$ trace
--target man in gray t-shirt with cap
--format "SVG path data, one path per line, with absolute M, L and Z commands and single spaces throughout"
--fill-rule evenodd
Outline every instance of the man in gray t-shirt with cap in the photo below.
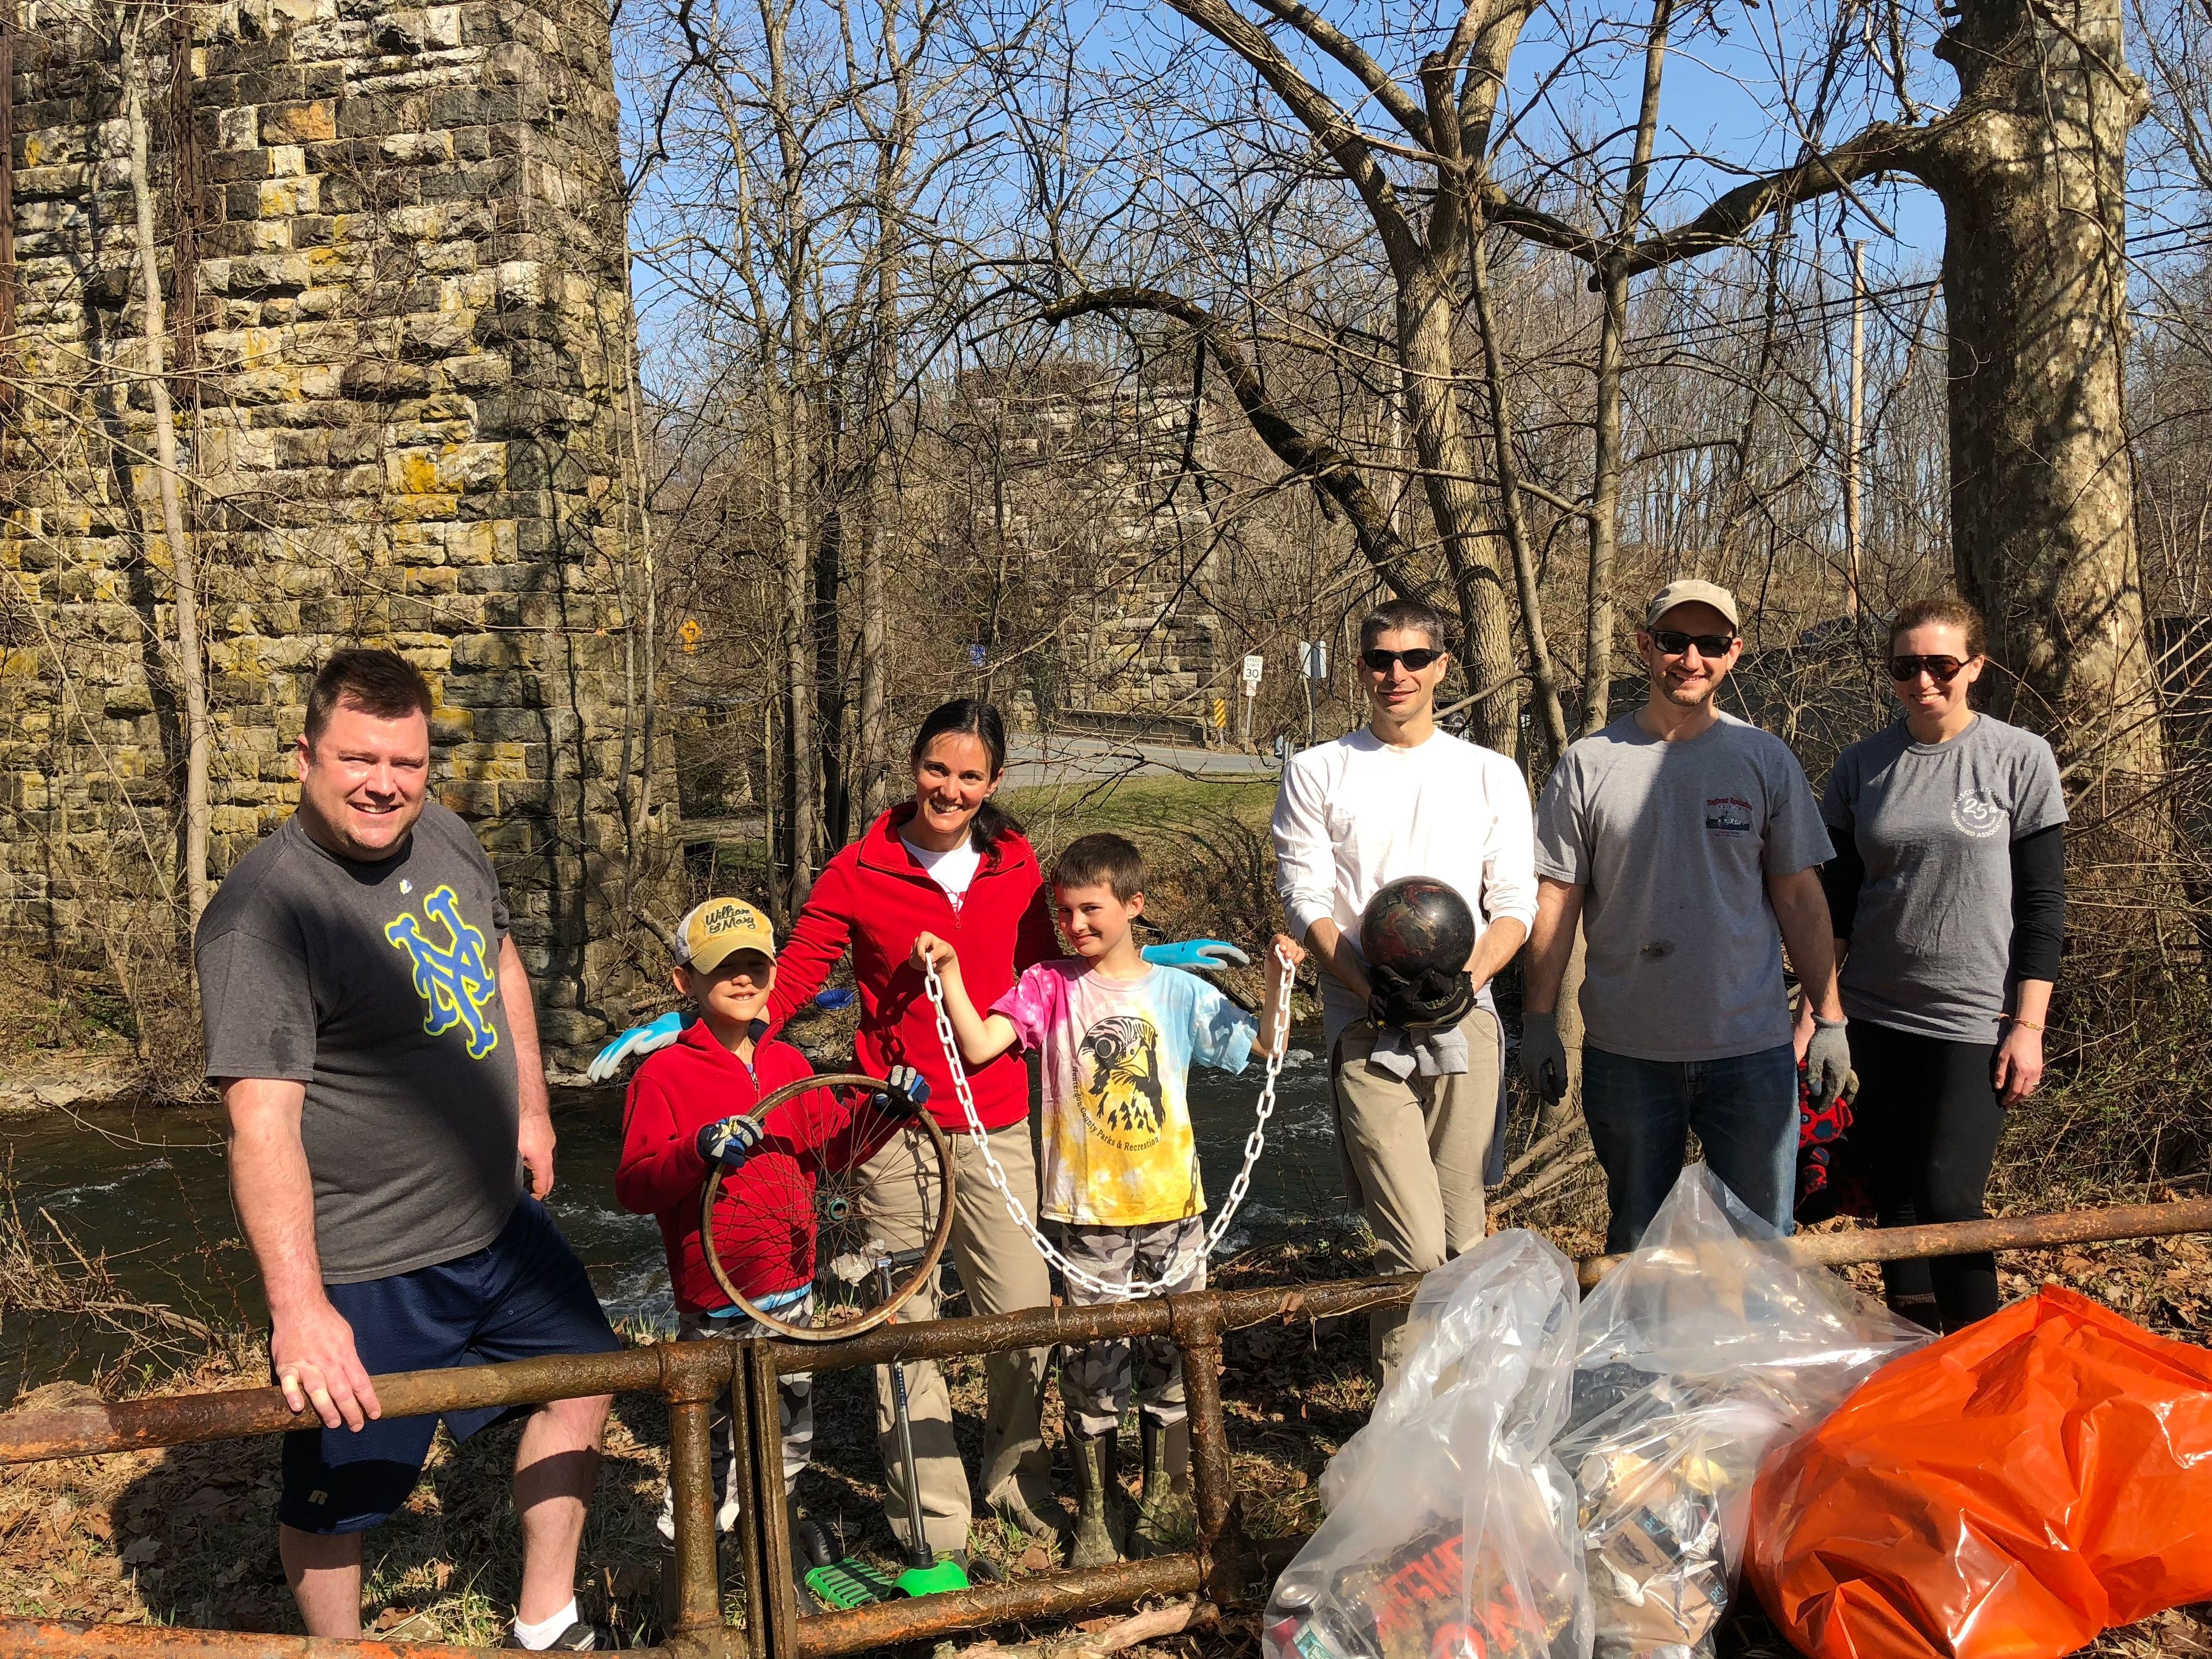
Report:
M 1568 1070 L 1555 1010 L 1578 920 L 1585 938 L 1583 1105 L 1595 1149 L 1608 1180 L 1608 1252 L 1633 1249 L 1679 1175 L 1693 1128 L 1715 1172 L 1747 1206 L 1784 1232 L 1791 1225 L 1798 1119 L 1797 1071 L 1782 969 L 1784 942 L 1814 1008 L 1816 1026 L 1806 1056 L 1815 1091 L 1839 1092 L 1850 1066 L 1826 906 L 1818 872 L 1832 851 L 1802 769 L 1783 741 L 1714 708 L 1715 696 L 1742 650 L 1734 596 L 1711 582 L 1673 581 L 1651 599 L 1636 639 L 1651 679 L 1646 704 L 1566 750 L 1537 806 L 1538 907 L 1527 971 L 1521 1066 L 1532 1084 L 1553 1100 L 1563 1095 Z

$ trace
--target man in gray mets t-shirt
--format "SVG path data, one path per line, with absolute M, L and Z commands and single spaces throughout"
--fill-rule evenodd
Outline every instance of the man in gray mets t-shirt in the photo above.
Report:
M 1711 583 L 1686 580 L 1654 596 L 1637 638 L 1652 680 L 1646 705 L 1567 748 L 1542 793 L 1535 817 L 1539 899 L 1524 995 L 1523 1070 L 1553 1098 L 1564 1090 L 1567 1060 L 1556 1029 L 1555 1009 L 1578 920 L 1585 945 L 1583 1112 L 1609 1188 L 1608 1251 L 1632 1249 L 1679 1176 L 1693 1129 L 1714 1171 L 1749 1208 L 1786 1232 L 1795 1200 L 1797 1072 L 1784 978 L 1785 940 L 1820 1019 L 1807 1060 L 1825 1086 L 1841 1087 L 1848 1066 L 1826 900 L 1817 871 L 1832 850 L 1801 767 L 1781 740 L 1714 708 L 1714 696 L 1741 651 L 1733 596 Z
M 201 919 L 195 941 L 210 1079 L 223 1094 L 233 1197 L 269 1300 L 272 1377 L 307 1425 L 283 1436 L 278 1550 L 310 1636 L 354 1640 L 360 1636 L 363 1535 L 407 1502 L 441 1421 L 461 1441 L 502 1415 L 498 1407 L 404 1418 L 383 1415 L 374 1376 L 618 1346 L 585 1272 L 538 1200 L 551 1190 L 556 1146 L 529 985 L 491 863 L 465 823 L 428 797 L 432 690 L 421 672 L 391 651 L 334 652 L 309 690 L 297 756 L 298 811 L 233 867 Z M 515 1498 L 524 1549 L 513 1644 L 574 1650 L 599 1642 L 575 1606 L 574 1568 L 608 1400 L 561 1401 L 531 1411 L 515 1454 Z

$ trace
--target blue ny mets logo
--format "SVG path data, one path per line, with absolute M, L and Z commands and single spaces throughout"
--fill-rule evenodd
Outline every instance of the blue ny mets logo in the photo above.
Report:
M 484 961 L 485 935 L 463 920 L 453 890 L 441 884 L 422 901 L 425 914 L 444 923 L 451 942 L 441 948 L 426 938 L 414 915 L 402 914 L 385 929 L 386 939 L 410 957 L 414 987 L 428 1006 L 424 1030 L 435 1036 L 459 1024 L 466 1027 L 468 1056 L 480 1060 L 493 1051 L 498 1040 L 496 1030 L 485 1011 L 498 989 L 496 977 Z

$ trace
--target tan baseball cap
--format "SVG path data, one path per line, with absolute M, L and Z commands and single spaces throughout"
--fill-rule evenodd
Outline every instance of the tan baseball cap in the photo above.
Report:
M 677 930 L 678 962 L 700 973 L 711 973 L 742 949 L 757 951 L 774 960 L 776 947 L 772 930 L 764 915 L 752 905 L 736 898 L 710 898 L 691 909 L 680 922 Z
M 1651 599 L 1644 614 L 1646 629 L 1656 623 L 1668 611 L 1678 605 L 1702 602 L 1722 614 L 1732 628 L 1741 629 L 1740 618 L 1735 598 L 1728 590 L 1716 584 L 1695 579 L 1682 579 L 1670 582 Z

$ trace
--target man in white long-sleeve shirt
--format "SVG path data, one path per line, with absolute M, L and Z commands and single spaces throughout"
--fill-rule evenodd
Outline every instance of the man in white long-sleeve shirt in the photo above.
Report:
M 1431 606 L 1402 599 L 1386 603 L 1362 623 L 1360 670 L 1371 714 L 1366 727 L 1300 753 L 1287 764 L 1273 822 L 1279 889 L 1291 926 L 1319 962 L 1347 1189 L 1369 1218 L 1385 1271 L 1430 1271 L 1484 1237 L 1482 1173 L 1495 1121 L 1504 1044 L 1487 981 L 1520 949 L 1535 911 L 1530 798 L 1517 769 L 1507 757 L 1437 730 L 1434 698 L 1447 668 L 1445 621 Z M 1458 1029 L 1466 1043 L 1465 1070 L 1431 1075 L 1388 1052 L 1378 1059 L 1366 969 L 1359 950 L 1360 917 L 1370 897 L 1387 883 L 1413 875 L 1452 885 L 1475 911 L 1480 930 L 1466 968 L 1480 996 Z M 1395 1370 L 1404 1309 L 1370 1316 L 1370 1352 L 1386 1376 Z

